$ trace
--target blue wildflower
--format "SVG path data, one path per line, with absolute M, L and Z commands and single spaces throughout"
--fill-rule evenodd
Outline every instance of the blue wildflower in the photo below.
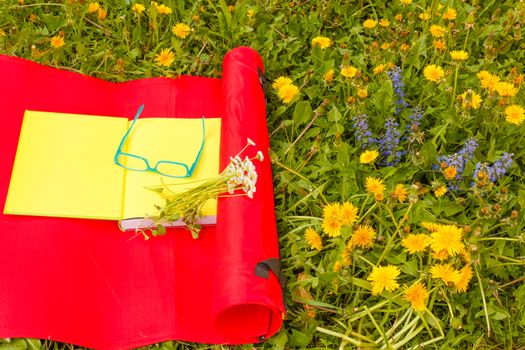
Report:
M 491 167 L 486 163 L 477 163 L 475 168 L 474 175 L 473 174 L 474 179 L 483 179 L 486 175 L 490 182 L 494 183 L 506 174 L 507 169 L 511 166 L 513 154 L 512 153 L 504 152 L 500 158 L 494 162 L 494 163 Z
M 366 114 L 360 114 L 353 118 L 354 123 L 353 126 L 355 130 L 355 136 L 357 141 L 361 143 L 361 148 L 364 149 L 371 145 L 375 144 L 376 141 L 372 133 L 369 128 L 367 116 Z
M 404 83 L 403 81 L 402 70 L 397 66 L 390 69 L 387 74 L 393 85 L 394 91 L 397 98 L 395 102 L 396 105 L 395 114 L 397 114 L 410 105 L 405 101 Z
M 392 117 L 386 119 L 385 124 L 385 131 L 383 135 L 378 139 L 379 149 L 380 152 L 383 157 L 383 164 L 389 166 L 395 165 L 399 162 L 404 153 L 405 152 L 397 150 L 401 136 L 399 130 L 397 129 L 399 125 Z
M 423 111 L 422 107 L 418 105 L 413 109 L 409 117 L 410 123 L 406 125 L 406 134 L 402 139 L 408 140 L 411 144 L 417 140 L 422 140 L 422 134 L 420 131 L 420 125 L 423 118 L 424 111 Z

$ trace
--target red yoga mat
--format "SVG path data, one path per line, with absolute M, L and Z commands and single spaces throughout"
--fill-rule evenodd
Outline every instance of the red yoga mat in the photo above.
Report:
M 264 162 L 255 164 L 259 177 L 254 198 L 240 197 L 219 199 L 217 225 L 203 228 L 197 241 L 185 229 L 169 229 L 166 235 L 145 241 L 140 238 L 129 240 L 131 233 L 122 233 L 113 221 L 6 215 L 0 214 L 0 337 L 24 337 L 50 339 L 98 349 L 131 348 L 167 340 L 179 340 L 207 343 L 233 344 L 258 342 L 276 333 L 281 326 L 284 307 L 277 266 L 279 255 L 274 208 L 265 101 L 259 78 L 263 65 L 259 55 L 250 48 L 236 48 L 224 57 L 222 79 L 183 76 L 176 79 L 152 78 L 120 83 L 112 83 L 79 74 L 47 67 L 19 58 L 0 56 L 0 100 L 2 105 L 0 136 L 0 203 L 5 203 L 24 110 L 34 110 L 77 114 L 133 117 L 139 102 L 147 106 L 141 116 L 192 117 L 199 118 L 203 115 L 221 116 L 220 170 L 244 146 L 249 136 L 265 156 Z

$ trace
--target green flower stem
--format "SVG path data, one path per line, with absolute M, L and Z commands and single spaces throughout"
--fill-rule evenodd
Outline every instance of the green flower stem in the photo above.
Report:
M 475 273 L 478 281 L 481 294 L 483 303 L 483 308 L 485 316 L 487 327 L 487 336 L 490 337 L 491 331 L 490 321 L 488 311 L 485 295 L 481 278 L 478 271 L 477 266 L 473 263 Z
M 273 164 L 274 163 L 285 170 L 302 179 L 308 183 L 313 186 L 313 185 L 310 180 L 305 177 L 297 172 L 291 169 L 283 164 L 278 160 L 276 159 L 272 159 Z M 321 192 L 319 194 L 320 196 L 323 200 L 325 204 L 328 204 L 329 202 L 324 196 Z
M 368 308 L 369 307 L 364 306 L 364 309 L 366 313 L 369 317 L 371 321 L 375 327 L 379 332 L 385 343 L 387 347 L 387 349 L 393 349 L 388 340 L 388 338 L 385 333 L 383 329 L 379 326 Z
M 410 203 L 402 219 L 400 220 L 399 225 L 396 226 L 396 230 L 395 231 L 390 238 L 387 243 L 384 250 L 379 259 L 376 266 L 378 266 L 390 251 L 392 248 L 395 239 L 403 223 L 405 222 L 409 215 L 413 206 L 413 203 Z
M 454 77 L 454 81 L 452 97 L 451 102 L 450 108 L 453 108 L 456 96 L 457 87 L 457 83 L 459 70 L 459 63 L 456 63 L 456 65 Z
M 356 220 L 356 224 L 358 224 L 376 207 L 377 203 L 378 202 L 374 202 L 374 204 L 369 208 L 365 214 L 361 215 L 361 214 L 363 211 L 367 201 L 368 201 L 369 195 L 367 195 L 367 197 L 363 203 L 363 204 L 359 211 L 359 217 L 357 221 Z
M 439 290 L 443 296 L 447 304 L 451 317 L 451 318 L 455 318 L 454 313 L 447 295 L 445 291 L 440 287 L 439 286 Z
M 328 329 L 317 326 L 315 331 L 329 335 L 337 337 L 355 346 L 362 347 L 369 347 L 376 348 L 377 346 L 376 344 L 370 343 L 366 343 L 356 340 L 345 335 L 334 331 L 328 330 Z

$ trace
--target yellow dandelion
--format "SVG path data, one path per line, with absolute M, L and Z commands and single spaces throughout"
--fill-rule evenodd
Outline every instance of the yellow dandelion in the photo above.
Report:
M 392 291 L 396 290 L 399 286 L 396 280 L 400 273 L 398 266 L 389 265 L 385 266 L 374 267 L 367 280 L 371 281 L 372 289 L 372 294 L 375 295 L 380 294 L 384 290 Z
M 436 38 L 440 38 L 443 37 L 446 32 L 446 30 L 443 26 L 437 25 L 431 25 L 429 29 L 430 32 L 432 36 Z
M 467 249 L 465 247 L 461 249 L 460 254 L 461 257 L 464 262 L 469 263 L 471 262 L 471 256 Z
M 368 164 L 374 162 L 374 161 L 379 155 L 378 151 L 374 150 L 366 150 L 368 151 L 364 151 L 360 156 L 360 163 L 364 164 Z
M 470 266 L 471 265 L 465 265 L 460 271 L 460 279 L 456 282 L 454 282 L 455 287 L 458 292 L 466 292 L 469 283 L 473 275 L 473 272 Z
M 142 14 L 145 10 L 145 6 L 139 3 L 135 3 L 131 8 L 132 11 L 137 14 Z
M 421 13 L 418 16 L 418 18 L 424 21 L 426 21 L 430 19 L 430 17 L 431 17 L 429 12 L 426 11 Z
M 342 211 L 342 206 L 338 203 L 332 203 L 326 205 L 323 209 L 323 230 L 328 236 L 332 237 L 336 237 L 340 235 L 340 230 L 343 224 Z
M 382 179 L 371 177 L 367 177 L 365 181 L 365 187 L 367 192 L 375 194 L 383 194 L 386 188 L 384 183 Z
M 434 190 L 434 195 L 438 198 L 442 197 L 445 193 L 446 195 L 447 190 L 446 186 L 442 185 L 438 187 Z
M 365 99 L 368 95 L 368 91 L 367 87 L 363 87 L 365 88 L 359 88 L 357 92 L 358 97 L 362 98 L 360 99 Z
M 457 61 L 463 61 L 467 60 L 469 56 L 468 52 L 467 52 L 463 50 L 454 50 L 450 52 L 451 59 Z
M 100 8 L 101 7 L 99 3 L 97 2 L 91 2 L 88 4 L 87 13 L 93 13 L 97 12 Z
M 97 16 L 99 20 L 104 20 L 107 16 L 107 11 L 105 9 L 101 8 L 99 8 L 97 12 Z
M 358 218 L 358 208 L 353 205 L 352 203 L 348 202 L 344 202 L 340 207 L 338 214 L 341 220 L 342 225 L 350 225 L 354 223 Z
M 432 252 L 432 257 L 437 260 L 442 261 L 446 260 L 451 257 L 449 253 L 445 250 L 441 250 L 443 251 L 436 252 Z
M 518 90 L 515 88 L 513 84 L 506 82 L 499 82 L 495 84 L 495 89 L 500 96 L 503 97 L 514 97 L 517 93 Z
M 425 286 L 421 282 L 417 282 L 409 287 L 405 289 L 404 293 L 403 298 L 409 302 L 410 302 L 412 308 L 417 311 L 424 311 L 426 307 L 426 301 L 428 298 L 429 294 Z
M 391 194 L 392 198 L 397 199 L 400 203 L 404 202 L 408 195 L 408 192 L 406 188 L 403 184 L 397 184 Z
M 434 48 L 439 51 L 445 51 L 446 49 L 446 42 L 442 39 L 436 39 L 438 40 L 434 40 L 433 43 Z
M 247 12 L 247 17 L 249 18 L 253 18 L 255 15 L 255 10 L 251 9 L 250 8 Z
M 332 46 L 333 45 L 333 41 L 329 38 L 320 36 L 318 36 L 312 39 L 312 46 L 318 46 L 322 49 L 324 49 Z
M 427 65 L 424 69 L 423 73 L 426 79 L 430 81 L 437 82 L 438 82 L 443 79 L 444 75 L 444 71 L 441 67 L 431 64 L 433 65 Z
M 405 43 L 404 43 L 400 45 L 400 50 L 403 52 L 408 52 L 411 46 L 409 44 Z
M 436 232 L 444 225 L 428 222 L 421 222 L 420 225 L 431 233 Z
M 54 48 L 59 48 L 63 46 L 64 44 L 64 38 L 61 36 L 53 36 L 50 42 L 51 46 Z
M 436 232 L 431 233 L 431 238 L 432 240 L 430 246 L 433 251 L 438 254 L 443 251 L 446 251 L 448 255 L 453 256 L 460 253 L 464 245 L 462 241 L 462 230 L 454 225 L 441 225 Z
M 326 83 L 329 84 L 333 81 L 335 75 L 335 71 L 333 69 L 329 69 L 324 75 L 323 78 Z
M 305 239 L 310 248 L 318 250 L 322 250 L 323 248 L 322 240 L 320 236 L 314 228 L 308 227 L 305 231 Z
M 278 91 L 278 95 L 281 99 L 283 103 L 287 104 L 293 101 L 295 97 L 299 94 L 299 89 L 296 85 L 292 84 L 288 84 L 280 87 Z
M 454 166 L 450 166 L 448 167 L 447 167 L 443 170 L 445 179 L 450 180 L 454 179 L 456 177 L 457 173 L 457 171 L 455 167 Z
M 430 245 L 431 241 L 430 236 L 423 234 L 409 234 L 404 238 L 402 242 L 402 246 L 405 247 L 410 254 L 414 254 L 419 252 L 423 252 Z
M 438 264 L 431 266 L 430 271 L 432 278 L 441 279 L 444 283 L 449 284 L 453 284 L 458 283 L 461 279 L 460 272 L 453 268 L 451 264 Z
M 380 26 L 385 28 L 390 26 L 390 21 L 388 19 L 384 18 L 380 20 L 379 23 Z
M 477 109 L 480 107 L 482 100 L 481 96 L 475 92 L 469 89 L 469 90 L 458 96 L 458 98 L 461 102 L 462 103 L 462 107 L 466 109 Z
M 477 76 L 480 80 L 480 84 L 482 88 L 486 89 L 492 92 L 496 89 L 496 85 L 498 84 L 500 79 L 497 75 L 492 74 L 487 71 L 483 70 L 479 72 L 478 72 Z
M 336 261 L 333 266 L 333 272 L 339 272 L 342 267 L 342 263 L 340 261 Z
M 227 8 L 229 12 L 233 12 L 235 10 L 235 6 L 231 5 L 230 4 Z
M 157 12 L 160 14 L 164 14 L 167 15 L 172 13 L 172 9 L 169 7 L 163 4 L 159 5 L 156 5 Z
M 397 22 L 401 22 L 403 20 L 403 16 L 400 14 L 396 14 L 394 18 Z
M 406 6 L 407 5 L 411 4 L 412 2 L 412 0 L 400 0 L 400 3 Z
M 376 74 L 376 75 L 381 73 L 385 71 L 386 65 L 384 64 L 381 64 L 377 65 L 377 66 L 373 68 L 373 73 Z
M 369 18 L 363 22 L 363 27 L 367 29 L 372 29 L 376 27 L 377 25 L 377 21 Z
M 506 107 L 504 112 L 505 114 L 506 121 L 513 124 L 518 125 L 522 123 L 525 118 L 525 109 L 519 105 L 511 105 L 507 107 Z
M 346 248 L 343 250 L 342 257 L 341 256 L 343 262 L 345 266 L 349 266 L 351 264 L 352 260 L 350 255 L 351 253 L 351 249 Z
M 341 232 L 341 229 L 342 225 L 340 220 L 335 219 L 331 217 L 327 218 L 324 218 L 322 224 L 323 229 L 324 233 L 330 237 L 336 237 L 340 236 Z
M 347 78 L 351 78 L 355 77 L 358 71 L 357 68 L 356 68 L 352 66 L 343 66 L 341 70 L 341 75 Z
M 189 34 L 191 32 L 191 28 L 186 24 L 182 23 L 178 23 L 174 25 L 172 28 L 172 30 L 173 34 L 182 39 L 186 38 Z
M 162 66 L 168 67 L 169 66 L 174 62 L 175 58 L 175 56 L 171 49 L 162 49 L 160 53 L 155 56 L 155 60 L 157 64 L 157 65 Z
M 376 233 L 372 227 L 368 225 L 360 225 L 355 228 L 351 238 L 348 244 L 348 247 L 359 247 L 364 249 L 373 247 L 374 240 Z
M 442 16 L 443 19 L 448 20 L 452 20 L 456 19 L 457 15 L 457 11 L 455 9 L 451 8 L 447 8 L 444 12 Z
M 282 76 L 279 76 L 274 82 L 272 85 L 273 88 L 277 90 L 279 90 L 282 86 L 292 84 L 293 82 L 290 78 Z

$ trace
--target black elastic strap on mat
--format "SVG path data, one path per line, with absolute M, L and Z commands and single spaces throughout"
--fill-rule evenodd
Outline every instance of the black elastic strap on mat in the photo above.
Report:
M 268 279 L 270 271 L 274 273 L 278 280 L 282 291 L 283 303 L 285 307 L 285 311 L 287 311 L 285 300 L 285 288 L 287 282 L 285 276 L 281 272 L 281 266 L 279 258 L 270 258 L 260 262 L 256 264 L 254 272 L 256 276 L 263 278 Z

